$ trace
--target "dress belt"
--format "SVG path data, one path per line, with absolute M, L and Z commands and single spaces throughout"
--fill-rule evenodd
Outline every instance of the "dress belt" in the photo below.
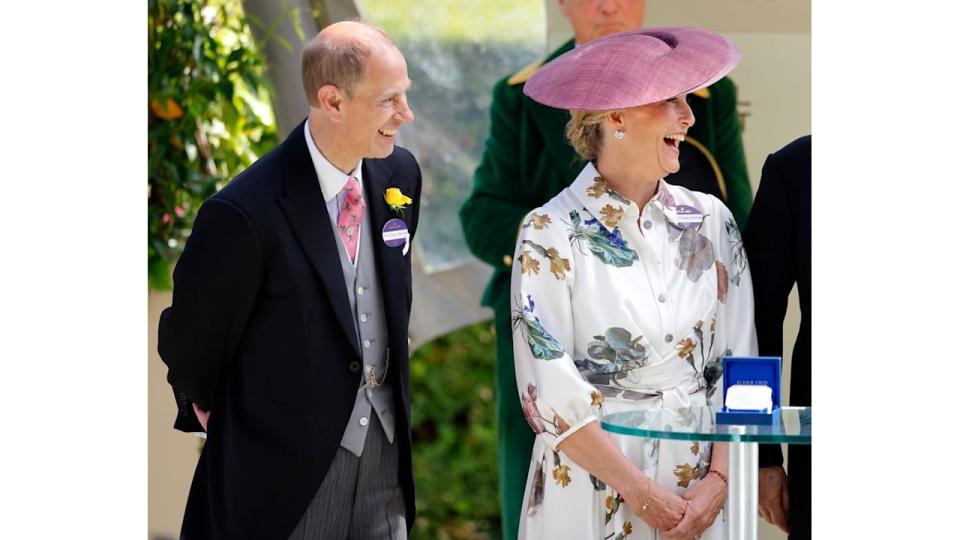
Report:
M 692 378 L 689 369 L 683 369 L 678 366 L 668 366 L 671 362 L 669 360 L 658 365 L 633 369 L 626 378 L 620 380 L 620 386 L 628 390 L 644 393 L 656 394 L 668 389 L 682 388 L 688 393 L 693 393 L 705 387 L 705 382 L 700 377 Z M 632 385 L 627 379 L 637 377 L 642 384 Z M 682 362 L 677 358 L 670 358 L 676 362 Z M 688 368 L 685 362 L 683 367 Z
M 668 366 L 669 362 L 637 369 L 633 374 L 641 380 L 644 384 L 634 386 L 625 380 L 621 380 L 617 388 L 623 388 L 634 393 L 645 394 L 650 398 L 661 398 L 663 407 L 685 407 L 691 404 L 690 396 L 703 391 L 706 385 L 702 377 L 692 378 L 690 372 L 677 366 Z M 673 361 L 680 361 L 677 357 Z

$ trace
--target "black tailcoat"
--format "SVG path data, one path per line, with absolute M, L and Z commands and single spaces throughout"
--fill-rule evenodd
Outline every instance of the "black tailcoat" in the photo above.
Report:
M 207 438 L 190 489 L 181 535 L 188 540 L 208 538 L 288 538 L 316 493 L 337 451 L 354 404 L 360 380 L 361 357 L 333 230 L 301 123 L 279 147 L 267 154 L 203 204 L 174 273 L 173 303 L 161 316 L 158 347 L 180 408 L 175 427 L 184 431 L 202 431 L 190 402 L 211 411 Z M 419 165 L 408 151 L 399 147 L 386 159 L 363 159 L 363 182 L 374 242 L 361 248 L 375 258 L 384 305 L 391 365 L 387 375 L 395 390 L 396 429 L 400 463 L 399 480 L 405 494 L 407 527 L 414 522 L 414 492 L 411 461 L 408 329 L 411 298 L 411 257 L 383 244 L 380 230 L 389 218 L 402 218 L 412 236 L 417 226 L 421 180 Z M 384 191 L 395 186 L 414 201 L 398 216 L 384 202 Z

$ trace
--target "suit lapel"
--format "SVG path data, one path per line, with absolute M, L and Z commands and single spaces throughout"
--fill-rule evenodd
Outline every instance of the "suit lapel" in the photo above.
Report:
M 340 263 L 336 238 L 330 223 L 330 219 L 316 173 L 306 145 L 302 122 L 285 141 L 283 161 L 286 196 L 279 196 L 278 201 L 300 246 L 324 285 L 333 311 L 345 336 L 352 345 L 357 355 L 361 354 L 355 330 L 348 297 Z
M 364 159 L 363 164 L 363 178 L 366 206 L 370 218 L 372 246 L 385 312 L 384 316 L 388 324 L 388 334 L 393 335 L 396 325 L 393 320 L 395 314 L 402 313 L 406 310 L 404 296 L 404 258 L 401 247 L 393 248 L 386 245 L 382 238 L 383 227 L 387 221 L 396 217 L 389 208 L 384 199 L 384 193 L 388 187 L 399 187 L 391 183 L 395 173 L 383 160 Z

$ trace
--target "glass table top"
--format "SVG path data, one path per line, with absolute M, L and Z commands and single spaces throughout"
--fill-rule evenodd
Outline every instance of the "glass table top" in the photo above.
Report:
M 812 409 L 808 407 L 781 407 L 780 422 L 769 425 L 750 425 L 716 424 L 715 417 L 716 407 L 691 407 L 678 409 L 641 409 L 607 414 L 601 420 L 601 426 L 606 431 L 626 435 L 651 438 L 700 441 L 811 444 Z

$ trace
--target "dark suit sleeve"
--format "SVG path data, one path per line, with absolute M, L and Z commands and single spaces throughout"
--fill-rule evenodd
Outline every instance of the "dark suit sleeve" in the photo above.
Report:
M 724 178 L 727 188 L 727 205 L 733 214 L 736 222 L 742 226 L 746 221 L 753 199 L 742 141 L 739 114 L 737 110 L 737 88 L 731 80 L 725 78 L 710 88 L 716 92 L 710 99 L 713 107 L 715 134 L 715 156 Z
M 520 202 L 519 192 L 521 169 L 521 137 L 519 127 L 522 120 L 521 102 L 523 95 L 519 87 L 511 87 L 502 79 L 494 88 L 490 116 L 490 131 L 480 163 L 474 175 L 472 192 L 460 210 L 460 217 L 468 247 L 475 256 L 496 268 L 503 266 L 503 255 L 513 253 L 521 220 L 533 208 Z
M 788 296 L 797 277 L 797 263 L 792 243 L 795 218 L 785 190 L 783 175 L 775 155 L 769 155 L 764 165 L 757 197 L 743 233 L 744 244 L 751 270 L 754 292 L 756 327 L 759 353 L 763 356 L 783 356 L 783 323 L 788 303 Z M 761 445 L 759 455 L 760 467 L 780 465 L 783 461 L 780 445 Z
M 201 431 L 190 403 L 196 403 L 201 409 L 210 410 L 215 402 L 220 374 L 229 367 L 235 355 L 255 301 L 260 280 L 262 256 L 260 243 L 250 220 L 235 204 L 222 199 L 209 199 L 199 210 L 192 232 L 174 272 L 173 304 L 160 315 L 158 349 L 161 357 L 168 367 L 168 382 L 172 385 L 177 400 L 179 413 L 174 427 L 185 431 Z

